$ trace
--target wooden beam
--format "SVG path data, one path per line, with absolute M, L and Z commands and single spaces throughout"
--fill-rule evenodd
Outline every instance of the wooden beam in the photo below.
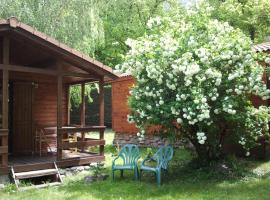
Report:
M 0 69 L 4 70 L 5 69 L 11 71 L 23 72 L 32 73 L 44 74 L 45 75 L 57 76 L 57 70 L 44 69 L 38 68 L 29 67 L 25 66 L 15 65 L 8 65 L 0 64 Z
M 81 86 L 81 106 L 80 115 L 81 127 L 85 127 L 85 115 L 86 111 L 85 98 L 85 83 L 82 83 Z M 81 134 L 82 138 L 81 138 L 84 143 L 85 139 L 85 132 L 81 132 Z M 84 153 L 84 146 L 81 147 L 83 148 L 81 148 Z
M 99 124 L 100 126 L 104 126 L 104 77 L 102 77 L 99 81 Z M 104 139 L 104 129 L 102 130 L 100 130 L 99 135 L 99 139 L 102 140 Z M 100 155 L 103 156 L 104 154 L 104 145 L 100 145 L 99 152 L 100 150 Z
M 90 74 L 79 73 L 75 72 L 64 72 L 63 75 L 64 76 L 76 77 L 87 78 L 91 79 L 98 80 L 98 77 Z
M 47 75 L 56 76 L 58 75 L 58 70 L 45 69 L 41 68 L 25 66 L 17 65 L 4 64 L 0 64 L 0 69 L 4 70 L 5 69 L 11 71 L 23 72 L 30 73 L 34 73 Z M 94 75 L 82 73 L 72 72 L 66 72 L 68 71 L 62 73 L 63 76 L 72 77 L 78 77 L 85 78 L 93 80 L 98 80 L 99 77 L 98 77 Z
M 58 68 L 57 85 L 57 160 L 61 160 L 62 158 L 62 149 L 61 147 L 63 138 L 63 134 L 60 133 L 60 129 L 62 128 L 62 102 L 63 84 L 63 78 L 61 74 L 62 74 L 62 66 L 59 62 L 58 64 Z
M 92 140 L 83 141 L 68 143 L 70 142 L 64 142 L 62 145 L 62 149 L 76 148 L 83 149 L 86 147 L 91 146 L 105 145 L 105 140 L 97 140 L 96 139 Z
M 8 105 L 9 92 L 8 89 L 9 73 L 7 69 L 3 69 L 2 88 L 2 128 L 4 129 L 8 129 Z M 8 65 L 10 61 L 10 40 L 8 37 L 4 37 L 3 42 L 3 65 Z M 2 155 L 2 166 L 7 166 L 8 164 L 8 154 L 4 154 L 6 155 Z M 8 136 L 6 137 L 2 137 L 1 147 L 2 146 L 7 146 L 8 148 Z
M 93 132 L 102 130 L 104 131 L 106 127 L 104 126 L 87 126 L 89 127 L 84 127 L 68 128 L 60 128 L 59 130 L 59 134 L 62 133 L 69 133 L 84 132 Z
M 86 107 L 85 103 L 86 105 L 85 96 L 85 83 L 82 83 L 81 86 L 81 103 L 80 116 L 81 126 L 84 127 L 85 125 L 85 119 Z
M 99 124 L 100 126 L 104 126 L 104 78 L 103 78 L 99 80 Z
M 0 129 L 0 137 L 7 136 L 8 136 L 8 129 Z
M 70 90 L 70 85 L 67 85 L 67 97 L 68 103 L 67 110 L 68 108 L 67 113 L 67 125 L 70 125 L 70 116 L 71 107 L 71 103 L 70 99 L 71 101 L 70 97 L 71 99 Z
M 0 146 L 0 156 L 2 153 L 2 156 L 5 156 L 3 154 L 6 154 L 7 156 L 8 152 L 8 146 L 7 145 L 5 146 Z
M 70 85 L 73 86 L 71 85 L 76 85 L 84 83 L 86 84 L 89 83 L 93 83 L 98 82 L 98 79 L 89 79 L 85 80 L 81 80 L 75 81 L 71 81 L 68 83 L 66 83 Z

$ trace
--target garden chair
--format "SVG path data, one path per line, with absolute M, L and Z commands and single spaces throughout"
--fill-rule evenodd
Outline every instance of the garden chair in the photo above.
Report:
M 140 154 L 139 149 L 137 145 L 129 144 L 128 144 L 124 146 L 123 147 L 120 151 L 118 156 L 113 160 L 112 165 L 112 177 L 114 181 L 114 173 L 116 170 L 120 170 L 121 172 L 121 177 L 123 177 L 123 174 L 124 170 L 133 170 L 134 172 L 135 179 L 138 180 L 139 174 L 138 169 L 137 162 L 140 157 Z M 122 164 L 116 164 L 116 162 L 119 158 L 120 159 L 122 160 Z
M 172 159 L 173 155 L 173 150 L 172 146 L 163 146 L 165 147 L 160 147 L 156 153 L 152 157 L 148 157 L 142 161 L 141 168 L 140 167 L 141 177 L 143 171 L 153 172 L 156 174 L 157 184 L 160 185 L 161 183 L 161 171 L 164 170 L 168 171 L 168 164 L 171 159 Z M 145 164 L 150 162 L 154 162 L 154 164 L 155 165 L 151 166 Z

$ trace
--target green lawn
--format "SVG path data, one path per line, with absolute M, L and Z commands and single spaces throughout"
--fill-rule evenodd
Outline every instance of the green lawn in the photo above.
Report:
M 171 170 L 168 176 L 163 177 L 163 185 L 157 188 L 153 175 L 149 174 L 144 175 L 141 182 L 133 181 L 133 177 L 131 173 L 127 173 L 122 180 L 117 173 L 116 181 L 112 182 L 111 178 L 105 181 L 96 183 L 90 185 L 83 182 L 83 177 L 92 172 L 85 172 L 81 173 L 76 176 L 66 178 L 62 186 L 28 191 L 24 192 L 16 192 L 12 190 L 15 186 L 10 186 L 3 191 L 0 191 L 0 199 L 6 200 L 10 199 L 27 200 L 55 200 L 64 199 L 71 200 L 75 199 L 81 200 L 102 199 L 106 200 L 111 199 L 132 199 L 130 200 L 139 199 L 189 199 L 193 200 L 208 199 L 236 200 L 257 199 L 270 199 L 270 161 L 259 161 L 236 159 L 237 164 L 233 166 L 235 172 L 229 173 L 224 173 L 217 168 L 205 170 L 195 169 L 193 164 L 190 161 L 192 157 L 191 153 L 185 150 L 177 150 L 174 159 L 171 164 Z M 106 152 L 106 170 L 110 175 L 110 168 L 112 157 L 112 153 Z M 107 151 L 112 150 L 112 147 L 106 147 Z M 112 138 L 110 134 L 106 135 Z M 144 149 L 144 156 L 146 152 Z

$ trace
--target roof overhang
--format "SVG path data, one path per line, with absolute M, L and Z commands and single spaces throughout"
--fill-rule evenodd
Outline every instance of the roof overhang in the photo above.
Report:
M 37 45 L 38 47 L 43 49 L 49 53 L 60 58 L 64 61 L 70 63 L 79 68 L 91 74 L 95 74 L 98 77 L 105 77 L 106 80 L 113 80 L 118 78 L 118 75 L 113 72 L 112 68 L 109 67 L 100 62 L 95 60 L 84 54 L 76 50 L 71 48 L 66 45 L 43 33 L 36 30 L 32 27 L 18 21 L 16 18 L 13 17 L 6 20 L 0 20 L 0 35 L 6 35 L 24 40 L 30 41 Z

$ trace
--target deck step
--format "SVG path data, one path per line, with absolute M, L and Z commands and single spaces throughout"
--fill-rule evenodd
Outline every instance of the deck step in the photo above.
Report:
M 44 169 L 46 170 L 41 170 L 33 171 L 23 172 L 15 173 L 15 177 L 19 179 L 23 179 L 32 178 L 46 176 L 50 175 L 54 175 L 58 173 L 58 170 L 56 169 Z
M 62 183 L 62 179 L 57 166 L 55 162 L 54 165 L 52 168 L 46 169 L 37 170 L 21 172 L 16 172 L 12 166 L 11 169 L 11 174 L 13 178 L 15 184 L 18 190 L 27 190 L 33 188 L 39 188 L 58 185 Z M 54 181 L 56 182 L 47 183 L 49 184 L 34 185 L 26 187 L 19 187 L 20 185 L 20 180 L 24 179 L 33 178 L 51 176 L 49 175 L 54 176 Z

